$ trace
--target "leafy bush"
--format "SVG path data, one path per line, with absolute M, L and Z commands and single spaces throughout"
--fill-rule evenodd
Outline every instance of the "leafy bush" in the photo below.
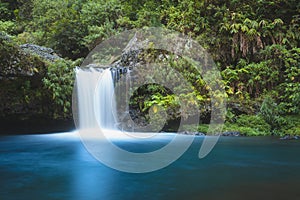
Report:
M 188 0 L 174 1 L 141 0 L 137 1 L 105 0 L 17 0 L 0 0 L 0 31 L 12 35 L 11 40 L 17 40 L 17 44 L 32 43 L 53 48 L 60 55 L 74 60 L 80 57 L 84 57 L 95 45 L 119 31 L 146 26 L 161 26 L 184 33 L 194 38 L 211 53 L 223 76 L 223 82 L 229 98 L 238 103 L 241 112 L 237 113 L 237 108 L 228 113 L 227 121 L 236 125 L 238 119 L 237 115 L 243 113 L 252 114 L 257 113 L 259 104 L 266 94 L 272 94 L 273 99 L 266 98 L 260 110 L 260 115 L 271 127 L 272 132 L 282 134 L 284 126 L 291 132 L 298 132 L 291 128 L 289 120 L 282 116 L 291 115 L 299 115 L 300 109 L 300 70 L 299 66 L 300 58 L 300 50 L 299 46 L 300 36 L 299 28 L 300 20 L 299 10 L 300 2 L 295 0 L 285 1 L 281 0 L 275 1 L 257 0 L 209 1 L 192 1 Z M 209 93 L 201 76 L 191 65 L 175 56 L 169 66 L 179 72 L 192 86 L 193 93 L 183 93 L 187 98 L 193 95 L 197 98 L 200 109 L 206 110 L 210 101 L 209 95 L 217 92 Z M 17 45 L 0 45 L 1 51 L 0 58 L 2 66 L 9 65 L 15 61 L 12 57 L 22 60 L 21 64 L 15 64 L 16 68 L 23 70 L 34 69 L 36 59 L 32 57 L 28 58 L 19 54 Z M 171 95 L 147 94 L 148 91 L 143 91 L 142 95 L 150 98 L 144 100 L 147 105 L 143 105 L 138 102 L 145 111 L 153 104 L 160 104 L 165 107 L 177 104 Z M 59 73 L 60 68 L 52 65 L 73 65 L 68 60 L 66 64 L 51 64 L 48 74 L 45 80 L 45 84 L 55 96 L 59 86 L 58 81 L 53 74 L 66 73 L 64 69 Z M 253 134 L 259 134 L 252 128 L 243 131 Z M 146 56 L 151 59 L 156 55 L 148 51 Z M 175 83 L 177 77 L 173 77 L 169 82 Z M 59 96 L 65 92 L 59 91 Z M 166 78 L 161 72 L 161 77 Z M 68 91 L 65 87 L 62 91 Z
M 43 80 L 44 85 L 48 92 L 54 103 L 54 118 L 66 118 L 71 116 L 71 105 L 73 86 L 75 78 L 74 75 L 74 70 L 75 66 L 79 64 L 79 60 L 74 62 L 65 60 L 59 60 L 54 63 L 49 64 L 45 78 Z
M 269 134 L 270 134 L 271 127 L 270 126 L 264 119 L 257 115 L 242 115 L 237 119 L 236 124 L 242 127 L 248 127 L 256 130 L 262 134 L 264 135 Z
M 0 19 L 0 32 L 4 32 L 9 34 L 13 34 L 15 33 L 17 28 L 17 24 L 15 22 L 11 21 L 1 21 Z
M 9 8 L 9 4 L 1 1 L 0 4 L 0 19 L 8 20 L 11 19 L 12 14 L 10 9 Z
M 205 134 L 207 133 L 209 128 L 209 124 L 201 124 L 197 125 L 183 125 L 182 129 L 183 131 L 196 132 L 205 133 Z
M 277 134 L 282 136 L 285 135 L 300 135 L 300 116 L 298 115 L 291 115 L 287 116 L 281 117 L 280 126 L 277 130 L 275 130 Z
M 232 123 L 226 122 L 224 125 L 222 133 L 223 132 L 239 132 L 244 135 L 249 136 L 261 136 L 270 135 L 270 127 L 260 116 L 256 115 L 242 115 L 240 116 L 239 116 L 236 122 L 237 123 Z M 183 126 L 183 130 L 185 130 L 193 132 L 197 132 L 207 133 L 209 128 L 209 124 L 199 124 L 198 126 L 196 125 L 187 125 Z
M 267 96 L 263 102 L 261 107 L 260 109 L 260 113 L 259 113 L 262 117 L 271 127 L 271 129 L 272 131 L 278 128 L 280 123 L 278 122 L 280 121 L 279 112 L 277 108 L 277 105 L 273 99 L 269 96 Z
M 209 128 L 209 124 L 199 124 L 197 129 L 199 133 L 200 132 L 203 133 L 207 133 Z
M 240 115 L 237 119 L 236 123 L 225 123 L 224 129 L 222 130 L 228 132 L 226 131 L 234 132 L 236 131 L 248 136 L 253 136 L 268 135 L 271 133 L 270 130 L 270 125 L 265 122 L 260 116 L 256 115 Z

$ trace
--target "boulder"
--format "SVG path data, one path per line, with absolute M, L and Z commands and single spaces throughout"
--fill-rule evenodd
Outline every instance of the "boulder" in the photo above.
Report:
M 53 49 L 41 46 L 40 46 L 33 44 L 22 44 L 24 45 L 20 45 L 20 48 L 26 52 L 36 55 L 43 59 L 48 61 L 53 62 L 56 60 L 63 59 L 56 54 L 55 53 Z

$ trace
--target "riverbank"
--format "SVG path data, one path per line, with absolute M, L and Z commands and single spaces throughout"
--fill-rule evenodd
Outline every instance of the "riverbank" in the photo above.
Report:
M 11 135 L 45 134 L 56 133 L 70 132 L 76 129 L 73 119 L 64 120 L 40 118 L 38 119 L 17 120 L 5 119 L 0 119 L 0 136 Z M 223 131 L 220 135 L 222 137 L 251 137 L 255 136 L 270 137 L 276 138 L 282 140 L 300 140 L 300 136 L 296 135 L 287 135 L 289 134 L 278 136 L 280 135 L 270 135 L 272 134 L 264 135 L 248 135 L 244 133 L 237 131 L 226 131 L 224 128 Z M 181 131 L 183 132 L 178 132 L 178 134 L 198 136 L 206 136 L 208 132 L 190 131 Z M 202 125 L 200 129 L 203 130 L 208 129 L 208 124 Z M 169 132 L 162 131 L 162 133 L 167 133 Z M 174 133 L 174 131 L 169 133 Z

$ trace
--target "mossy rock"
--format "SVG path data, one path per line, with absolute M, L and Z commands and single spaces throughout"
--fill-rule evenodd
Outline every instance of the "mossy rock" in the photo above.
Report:
M 42 77 L 45 73 L 46 69 L 46 63 L 38 57 L 30 54 L 23 51 L 13 42 L 4 38 L 0 38 L 0 53 L 1 51 L 0 58 L 0 79 L 10 79 L 18 77 L 27 76 L 33 76 L 37 74 L 41 75 Z

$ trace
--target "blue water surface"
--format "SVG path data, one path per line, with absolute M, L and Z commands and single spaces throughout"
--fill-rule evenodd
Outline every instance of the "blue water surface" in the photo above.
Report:
M 99 200 L 166 199 L 201 199 L 206 200 L 213 199 L 236 200 L 241 199 L 245 200 L 256 199 L 272 200 L 283 199 L 300 199 L 300 141 L 282 141 L 277 138 L 261 137 L 227 137 L 221 138 L 211 153 L 203 159 L 198 159 L 198 154 L 203 138 L 196 137 L 194 143 L 182 157 L 167 167 L 154 172 L 141 174 L 133 174 L 121 172 L 109 168 L 102 164 L 87 152 L 76 133 L 63 133 L 59 134 L 10 136 L 0 136 L 0 199 L 7 200 L 29 199 L 56 200 Z M 150 141 L 137 143 L 121 140 L 117 142 L 120 147 L 137 152 L 149 151 L 159 149 L 169 141 Z

